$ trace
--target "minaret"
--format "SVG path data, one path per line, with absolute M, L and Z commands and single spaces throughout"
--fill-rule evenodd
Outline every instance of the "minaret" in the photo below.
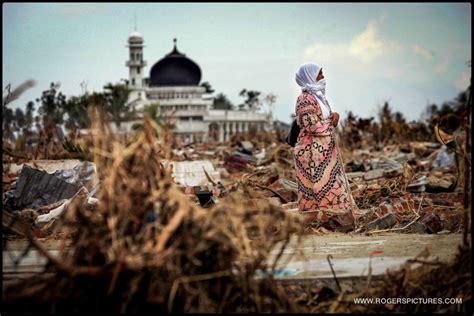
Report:
M 134 32 L 129 36 L 128 41 L 129 55 L 129 59 L 126 63 L 126 65 L 129 69 L 129 79 L 128 86 L 131 91 L 129 97 L 129 101 L 132 102 L 137 99 L 145 100 L 145 95 L 144 90 L 145 86 L 143 80 L 143 69 L 147 62 L 143 60 L 143 51 L 144 43 L 142 35 L 136 31 L 136 25 Z

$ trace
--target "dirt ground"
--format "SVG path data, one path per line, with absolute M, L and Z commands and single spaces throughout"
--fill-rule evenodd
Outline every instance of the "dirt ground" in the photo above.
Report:
M 305 235 L 300 245 L 296 246 L 296 239 L 286 248 L 278 265 L 276 277 L 281 279 L 326 278 L 334 278 L 327 259 L 328 255 L 332 255 L 331 262 L 337 277 L 366 277 L 370 266 L 372 275 L 383 275 L 387 269 L 396 269 L 404 264 L 408 260 L 420 256 L 430 261 L 448 262 L 453 259 L 457 251 L 457 247 L 462 241 L 462 234 L 446 234 L 442 235 L 428 234 L 405 234 L 387 233 L 371 236 L 350 235 L 341 233 L 321 236 L 313 235 Z M 271 254 L 276 256 L 278 252 L 276 248 Z M 414 269 L 419 265 L 413 264 Z
M 302 236 L 301 244 L 297 245 L 295 236 L 285 250 L 277 267 L 276 278 L 285 279 L 298 279 L 333 278 L 327 259 L 327 255 L 332 255 L 332 261 L 335 272 L 339 277 L 365 277 L 370 262 L 373 275 L 382 275 L 386 269 L 394 269 L 400 266 L 407 260 L 422 254 L 432 260 L 447 262 L 454 258 L 458 246 L 462 241 L 462 234 L 446 234 L 442 235 L 428 234 L 407 234 L 385 233 L 372 236 L 352 235 L 340 233 L 334 233 L 329 235 L 319 236 L 310 234 Z M 42 270 L 46 260 L 36 251 L 30 250 L 27 256 L 15 267 L 14 262 L 29 244 L 23 240 L 11 240 L 3 249 L 3 263 L 4 283 Z M 59 241 L 53 240 L 43 240 L 42 242 L 54 257 L 59 247 Z M 271 256 L 277 255 L 279 249 L 273 249 Z
M 368 257 L 372 251 L 383 251 L 383 256 L 394 257 L 413 257 L 424 251 L 427 247 L 430 255 L 438 257 L 440 261 L 448 261 L 452 259 L 457 250 L 457 245 L 461 244 L 462 240 L 462 233 L 440 234 L 410 234 L 388 233 L 382 233 L 370 236 L 343 234 L 345 233 L 334 233 L 323 236 L 311 235 L 305 235 L 300 246 L 296 248 L 291 243 L 285 253 L 294 253 L 300 257 L 300 251 L 314 259 L 325 259 L 328 254 L 332 254 L 334 258 L 355 258 Z

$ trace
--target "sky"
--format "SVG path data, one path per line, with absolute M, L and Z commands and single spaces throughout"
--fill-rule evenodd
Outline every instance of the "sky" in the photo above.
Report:
M 154 64 L 173 49 L 173 38 L 177 38 L 178 49 L 200 66 L 202 73 L 201 82 L 208 81 L 216 93 L 224 93 L 236 106 L 244 101 L 238 94 L 243 89 L 260 91 L 264 94 L 276 94 L 275 118 L 289 123 L 300 89 L 293 78 L 300 64 L 312 61 L 322 66 L 327 83 L 326 95 L 333 110 L 345 117 L 349 111 L 360 117 L 376 116 L 378 107 L 387 100 L 395 111 L 400 111 L 409 120 L 418 120 L 429 103 L 441 103 L 452 99 L 468 87 L 471 75 L 471 3 L 445 3 L 4 3 L 2 12 L 3 90 L 9 84 L 14 88 L 28 79 L 35 79 L 36 85 L 10 104 L 12 108 L 25 108 L 27 102 L 38 98 L 51 82 L 59 82 L 61 91 L 68 96 L 82 94 L 81 82 L 86 82 L 88 92 L 100 91 L 107 82 L 117 83 L 129 77 L 125 63 L 128 57 L 127 38 L 134 31 L 135 17 L 137 30 L 143 35 L 145 45 L 143 57 L 147 62 L 146 75 Z

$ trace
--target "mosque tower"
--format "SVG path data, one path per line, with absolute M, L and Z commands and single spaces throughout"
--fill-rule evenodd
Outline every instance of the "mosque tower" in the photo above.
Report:
M 126 65 L 129 69 L 129 77 L 128 88 L 131 90 L 129 96 L 129 102 L 134 102 L 146 99 L 145 92 L 145 85 L 143 75 L 143 69 L 147 62 L 143 60 L 143 53 L 144 41 L 142 35 L 135 30 L 129 37 L 128 40 L 129 55 L 129 59 L 126 63 Z M 138 102 L 139 104 L 143 102 Z

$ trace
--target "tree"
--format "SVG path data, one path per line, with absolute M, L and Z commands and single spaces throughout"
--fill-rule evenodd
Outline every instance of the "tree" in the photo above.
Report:
M 379 141 L 384 141 L 391 138 L 393 134 L 392 125 L 393 118 L 392 111 L 388 102 L 386 100 L 381 108 L 380 107 L 378 113 L 380 125 L 380 137 Z
M 122 121 L 125 121 L 131 118 L 134 113 L 132 110 L 132 106 L 128 102 L 129 89 L 123 84 L 116 84 L 108 83 L 104 88 L 105 110 L 109 115 L 112 121 L 116 123 L 117 127 L 120 127 Z
M 244 101 L 244 104 L 240 104 L 239 107 L 241 110 L 247 107 L 247 109 L 254 110 L 259 108 L 260 104 L 259 96 L 262 92 L 252 90 L 248 90 L 244 89 L 239 93 L 239 95 L 247 99 Z
M 2 115 L 3 119 L 3 131 L 2 136 L 6 137 L 7 139 L 11 139 L 13 135 L 12 130 L 12 125 L 15 116 L 13 110 L 4 106 Z
M 153 120 L 155 121 L 158 126 L 161 126 L 162 124 L 162 119 L 158 109 L 159 109 L 159 105 L 157 103 L 153 103 L 144 107 L 144 114 L 148 116 Z
M 43 91 L 42 95 L 39 99 L 35 100 L 40 103 L 39 114 L 42 120 L 44 131 L 48 142 L 56 136 L 58 136 L 56 126 L 63 123 L 64 107 L 66 100 L 66 96 L 58 91 L 60 86 L 59 84 L 51 83 L 50 89 Z
M 395 122 L 396 122 L 400 124 L 404 124 L 406 121 L 402 113 L 397 111 L 394 116 Z
M 18 107 L 15 111 L 14 117 L 15 123 L 15 129 L 18 130 L 22 129 L 26 124 L 26 119 L 25 115 L 21 109 L 19 108 Z
M 26 108 L 26 123 L 28 128 L 32 126 L 34 119 L 33 115 L 35 110 L 34 102 L 31 101 L 27 103 Z
M 204 92 L 208 93 L 212 93 L 216 90 L 213 90 L 209 82 L 205 81 L 207 82 L 203 82 L 201 85 L 201 86 L 206 88 L 206 91 Z
M 213 104 L 213 108 L 216 109 L 231 110 L 235 107 L 234 106 L 231 102 L 223 93 L 219 93 L 214 99 Z
M 68 99 L 64 106 L 64 110 L 67 115 L 67 118 L 65 124 L 66 128 L 73 131 L 77 129 L 86 128 L 90 126 L 90 122 L 87 111 L 88 105 L 88 94 L 78 97 L 74 96 Z
M 277 97 L 276 95 L 272 93 L 267 93 L 263 99 L 263 103 L 267 105 L 269 109 L 270 114 L 273 116 L 274 106 L 275 102 L 276 104 Z
M 274 104 L 276 103 L 277 97 L 275 94 L 271 93 L 270 93 L 266 95 L 265 95 L 264 99 L 264 103 L 268 105 L 270 108 Z
M 451 114 L 455 114 L 460 115 L 464 108 L 466 104 L 468 95 L 467 96 L 467 90 L 461 92 L 452 100 L 443 102 L 439 107 L 437 104 L 431 104 L 427 105 L 424 112 L 422 116 L 426 121 L 432 125 L 436 122 L 442 117 Z

